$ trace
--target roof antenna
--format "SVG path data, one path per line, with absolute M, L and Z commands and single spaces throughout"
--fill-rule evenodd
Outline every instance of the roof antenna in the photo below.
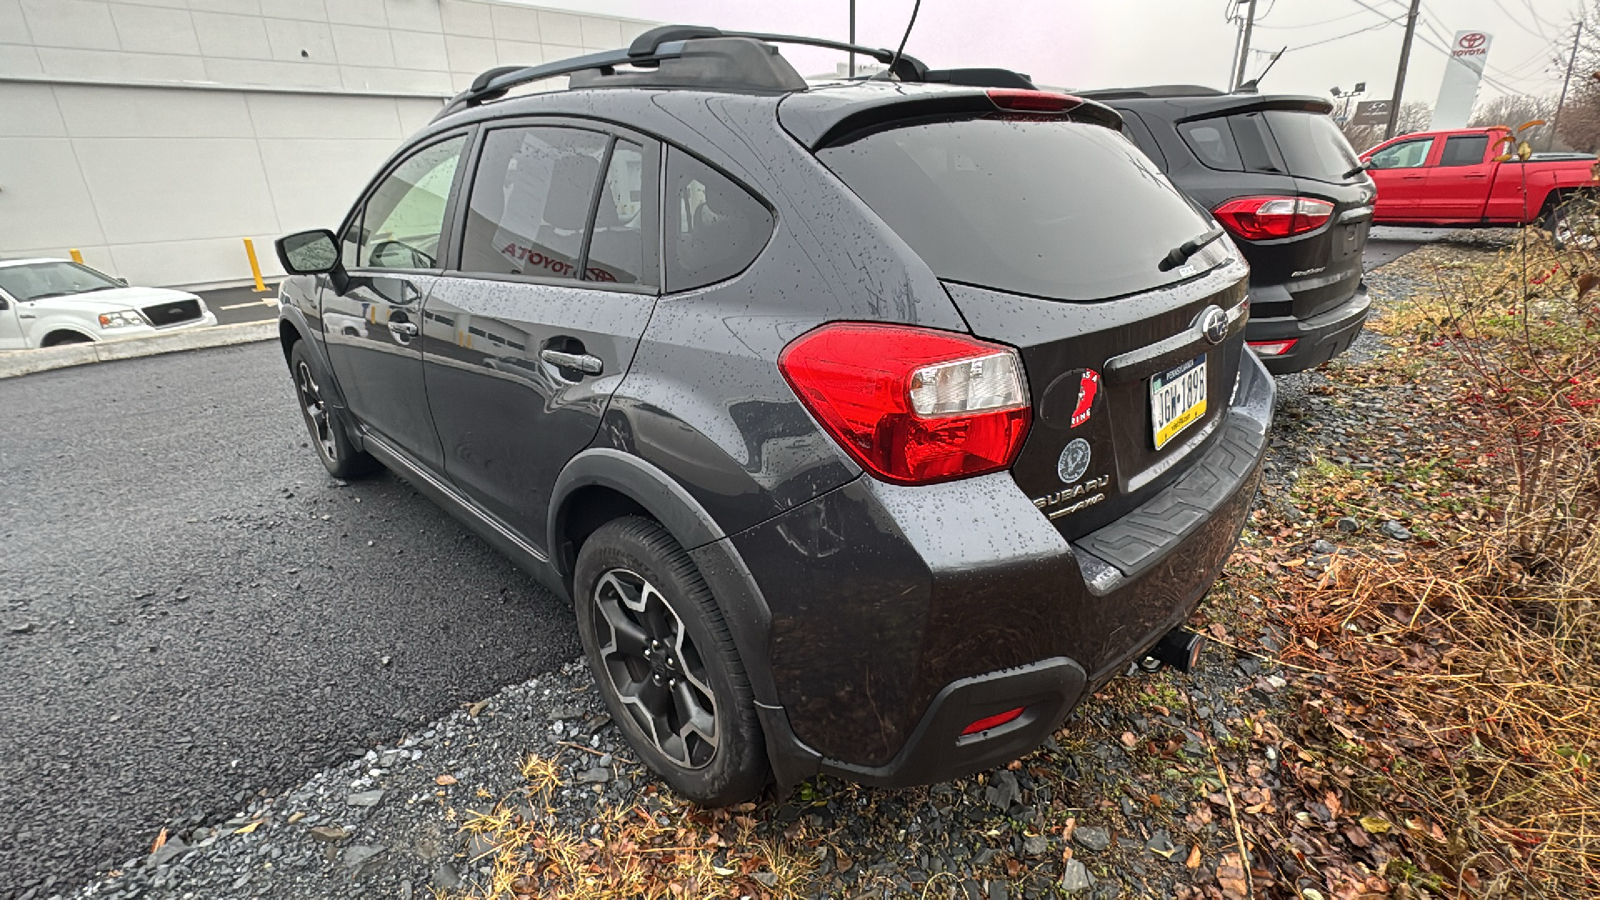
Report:
M 1271 69 L 1287 50 L 1287 45 L 1272 55 L 1267 65 L 1261 74 L 1239 86 L 1235 92 L 1240 93 L 1259 93 L 1259 83 L 1264 79 Z
M 897 49 L 888 66 L 888 73 L 893 74 L 900 59 L 919 12 L 921 0 L 916 0 L 907 28 Z

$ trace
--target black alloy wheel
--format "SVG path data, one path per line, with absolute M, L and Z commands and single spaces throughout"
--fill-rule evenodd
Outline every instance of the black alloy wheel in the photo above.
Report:
M 575 565 L 573 588 L 577 624 L 587 660 L 614 722 L 642 761 L 687 799 L 706 806 L 726 806 L 758 797 L 771 776 L 766 747 L 751 685 L 721 608 L 689 554 L 658 522 L 630 516 L 604 523 L 582 542 Z
M 338 450 L 328 409 L 308 362 L 303 358 L 296 361 L 294 376 L 296 390 L 309 432 L 326 464 L 337 458 Z
M 593 606 L 595 634 L 603 641 L 599 649 L 611 686 L 634 720 L 663 755 L 685 769 L 701 769 L 713 759 L 718 745 L 717 706 L 699 650 L 661 591 L 641 575 L 622 567 L 604 572 L 596 586 Z
M 352 479 L 371 473 L 379 468 L 377 461 L 352 443 L 338 411 L 328 402 L 303 342 L 296 341 L 289 352 L 289 365 L 298 403 L 309 435 L 325 468 L 335 478 Z

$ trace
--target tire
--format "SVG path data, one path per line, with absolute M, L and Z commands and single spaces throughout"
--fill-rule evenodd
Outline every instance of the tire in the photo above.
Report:
M 92 339 L 76 332 L 61 331 L 52 333 L 46 336 L 40 347 L 53 347 L 77 344 L 91 343 Z
M 377 471 L 380 467 L 377 461 L 363 451 L 357 450 L 350 439 L 341 412 L 326 403 L 316 372 L 302 341 L 295 341 L 290 350 L 289 365 L 299 407 L 313 446 L 327 471 L 336 478 L 347 480 L 359 478 Z
M 579 632 L 592 672 L 612 716 L 642 760 L 680 794 L 702 806 L 719 807 L 753 799 L 763 791 L 771 774 L 750 684 L 719 607 L 686 551 L 658 524 L 645 518 L 627 517 L 604 524 L 583 543 L 575 566 L 574 593 Z
M 1578 196 L 1552 203 L 1545 214 L 1543 227 L 1551 235 L 1552 241 L 1557 249 L 1596 249 L 1600 244 L 1600 216 L 1596 216 L 1596 200 L 1585 196 Z

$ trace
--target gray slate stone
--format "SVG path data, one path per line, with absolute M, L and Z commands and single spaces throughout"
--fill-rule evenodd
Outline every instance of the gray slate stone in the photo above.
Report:
M 1379 531 L 1385 536 L 1397 541 L 1409 541 L 1412 537 L 1412 533 L 1397 522 L 1391 520 L 1385 522 L 1379 527 Z
M 385 794 L 384 790 L 379 789 L 349 794 L 347 804 L 351 806 L 374 807 L 381 802 Z
M 455 867 L 451 863 L 447 862 L 440 865 L 431 876 L 430 883 L 433 887 L 443 890 L 452 890 L 460 886 L 462 881 Z
M 1064 891 L 1070 894 L 1078 893 L 1092 888 L 1095 884 L 1093 877 L 1082 862 L 1076 859 L 1067 861 L 1061 881 L 1061 886 Z
M 351 870 L 353 876 L 359 875 L 378 856 L 386 851 L 387 847 L 383 845 L 353 845 L 345 850 L 343 858 L 344 865 Z
M 1098 852 L 1104 851 L 1111 843 L 1109 832 L 1105 828 L 1097 826 L 1078 826 L 1073 832 L 1072 837 L 1074 841 L 1087 849 Z

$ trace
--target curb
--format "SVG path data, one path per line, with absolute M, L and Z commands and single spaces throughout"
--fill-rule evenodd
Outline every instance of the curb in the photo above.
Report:
M 271 340 L 278 336 L 278 323 L 274 321 L 222 325 L 142 338 L 16 351 L 0 352 L 0 379 L 106 361 L 151 356 L 183 351 L 227 346 Z

